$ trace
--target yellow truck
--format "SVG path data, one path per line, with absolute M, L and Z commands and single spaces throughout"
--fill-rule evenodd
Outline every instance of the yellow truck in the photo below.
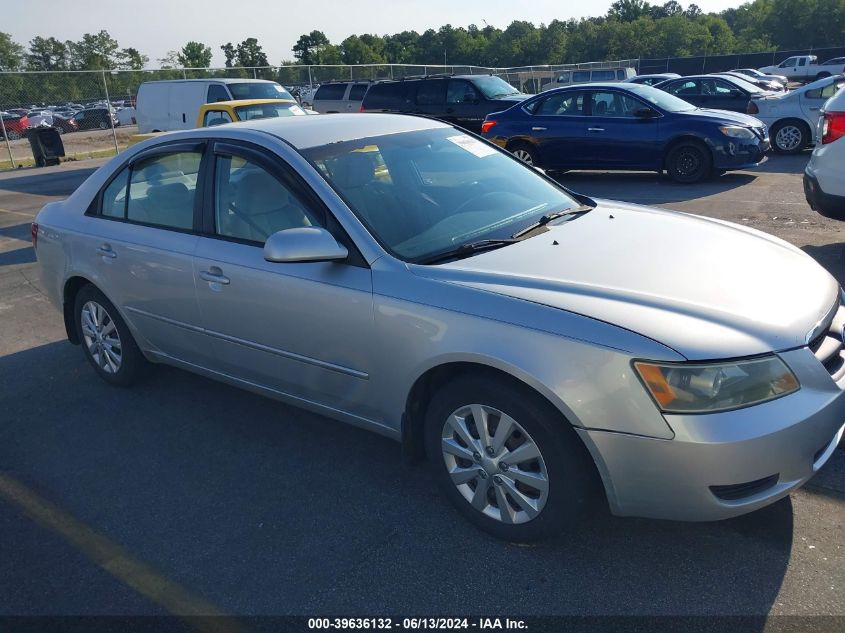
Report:
M 269 118 L 287 116 L 301 116 L 318 113 L 301 108 L 295 101 L 285 99 L 252 99 L 248 100 L 219 101 L 205 104 L 200 107 L 196 122 L 196 127 L 208 127 L 233 122 L 264 118 Z M 164 133 L 162 131 L 143 134 L 137 134 L 130 137 L 129 146 Z

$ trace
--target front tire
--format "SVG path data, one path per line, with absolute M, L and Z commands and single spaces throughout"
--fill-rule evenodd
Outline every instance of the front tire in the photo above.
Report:
M 576 523 L 582 515 L 589 495 L 589 480 L 593 467 L 585 448 L 566 420 L 537 394 L 500 379 L 478 376 L 462 376 L 451 381 L 437 392 L 427 407 L 424 431 L 426 450 L 436 482 L 460 513 L 479 528 L 499 538 L 512 542 L 530 542 L 557 534 Z
M 74 310 L 78 340 L 81 342 L 86 357 L 100 377 L 111 384 L 119 386 L 128 386 L 140 379 L 148 366 L 148 362 L 143 356 L 126 324 L 112 303 L 94 285 L 87 285 L 80 290 L 75 299 Z
M 775 152 L 781 154 L 796 154 L 803 150 L 810 142 L 810 131 L 807 125 L 799 121 L 789 120 L 777 122 L 770 131 L 770 136 L 772 140 L 772 147 Z
M 700 142 L 690 141 L 684 141 L 674 146 L 668 153 L 666 161 L 666 170 L 670 177 L 678 183 L 689 184 L 701 181 L 708 177 L 712 172 L 712 156 L 709 148 Z

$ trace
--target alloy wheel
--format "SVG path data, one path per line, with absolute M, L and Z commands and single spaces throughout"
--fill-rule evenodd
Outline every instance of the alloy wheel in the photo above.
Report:
M 700 168 L 702 161 L 700 153 L 696 148 L 689 148 L 680 153 L 677 158 L 676 167 L 678 174 L 685 177 L 694 175 Z
M 122 356 L 122 345 L 116 324 L 104 307 L 95 301 L 88 301 L 83 306 L 81 312 L 81 326 L 85 344 L 89 353 L 96 363 L 105 373 L 114 374 L 118 372 L 121 366 Z
M 795 149 L 801 144 L 803 135 L 800 129 L 794 125 L 785 125 L 779 129 L 775 137 L 775 142 L 780 149 L 784 151 L 791 151 Z
M 529 165 L 533 165 L 533 158 L 530 152 L 524 149 L 519 148 L 512 152 L 514 156 L 523 162 Z
M 441 436 L 442 455 L 449 476 L 460 493 L 476 510 L 493 519 L 506 524 L 521 524 L 536 518 L 542 511 L 548 499 L 549 481 L 547 469 L 538 445 L 521 425 L 507 414 L 495 408 L 480 404 L 464 405 L 453 412 L 443 424 Z

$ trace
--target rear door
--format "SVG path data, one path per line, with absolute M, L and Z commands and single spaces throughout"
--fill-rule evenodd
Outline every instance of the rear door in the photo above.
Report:
M 84 241 L 73 257 L 82 259 L 95 277 L 94 281 L 117 307 L 130 325 L 158 353 L 204 368 L 214 363 L 208 341 L 202 332 L 194 285 L 193 256 L 198 240 L 202 185 L 201 178 L 205 143 L 178 143 L 157 147 L 153 152 L 141 154 L 115 176 L 100 194 L 96 211 L 88 213 L 91 218 Z
M 369 380 L 373 344 L 373 306 L 370 268 L 353 256 L 342 262 L 270 263 L 263 258 L 263 246 L 267 237 L 278 230 L 306 226 L 325 226 L 342 241 L 347 239 L 326 207 L 282 159 L 251 146 L 219 142 L 214 145 L 213 185 L 206 189 L 212 201 L 204 209 L 204 236 L 199 239 L 195 260 L 195 280 L 199 305 L 217 360 L 217 370 L 235 378 L 309 402 L 363 415 L 370 413 Z M 346 241 L 351 253 L 355 246 Z
M 446 110 L 446 97 L 448 80 L 444 78 L 438 78 L 434 79 L 419 80 L 414 101 L 413 113 L 423 114 L 429 116 L 441 118 Z
M 659 118 L 643 118 L 635 116 L 636 111 L 648 107 L 645 103 L 622 91 L 608 90 L 596 90 L 589 93 L 588 106 L 589 116 L 586 130 L 585 151 L 586 166 L 592 167 L 623 168 L 651 168 L 657 164 L 660 149 L 658 144 Z
M 576 168 L 583 165 L 586 155 L 585 140 L 588 120 L 585 103 L 587 92 L 578 90 L 571 90 L 554 93 L 529 105 L 531 116 L 523 133 L 532 138 L 539 154 L 541 166 L 551 169 Z
M 662 87 L 663 90 L 680 98 L 697 107 L 711 107 L 703 105 L 706 102 L 702 99 L 701 80 L 697 79 L 680 79 Z

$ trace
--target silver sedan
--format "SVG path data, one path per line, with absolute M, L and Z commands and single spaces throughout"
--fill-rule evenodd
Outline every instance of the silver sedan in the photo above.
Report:
M 614 514 L 689 520 L 719 520 L 766 506 L 804 483 L 827 461 L 843 433 L 845 376 L 842 295 L 835 280 L 803 252 L 769 235 L 729 223 L 578 195 L 475 136 L 428 119 L 379 113 L 265 120 L 167 134 L 134 146 L 97 171 L 66 201 L 46 205 L 33 223 L 33 238 L 47 294 L 64 316 L 69 341 L 80 345 L 97 374 L 110 383 L 128 386 L 156 363 L 166 363 L 300 406 L 397 439 L 409 455 L 428 458 L 432 474 L 460 512 L 480 527 L 502 538 L 520 541 L 548 537 L 576 521 L 592 496 L 605 499 Z

